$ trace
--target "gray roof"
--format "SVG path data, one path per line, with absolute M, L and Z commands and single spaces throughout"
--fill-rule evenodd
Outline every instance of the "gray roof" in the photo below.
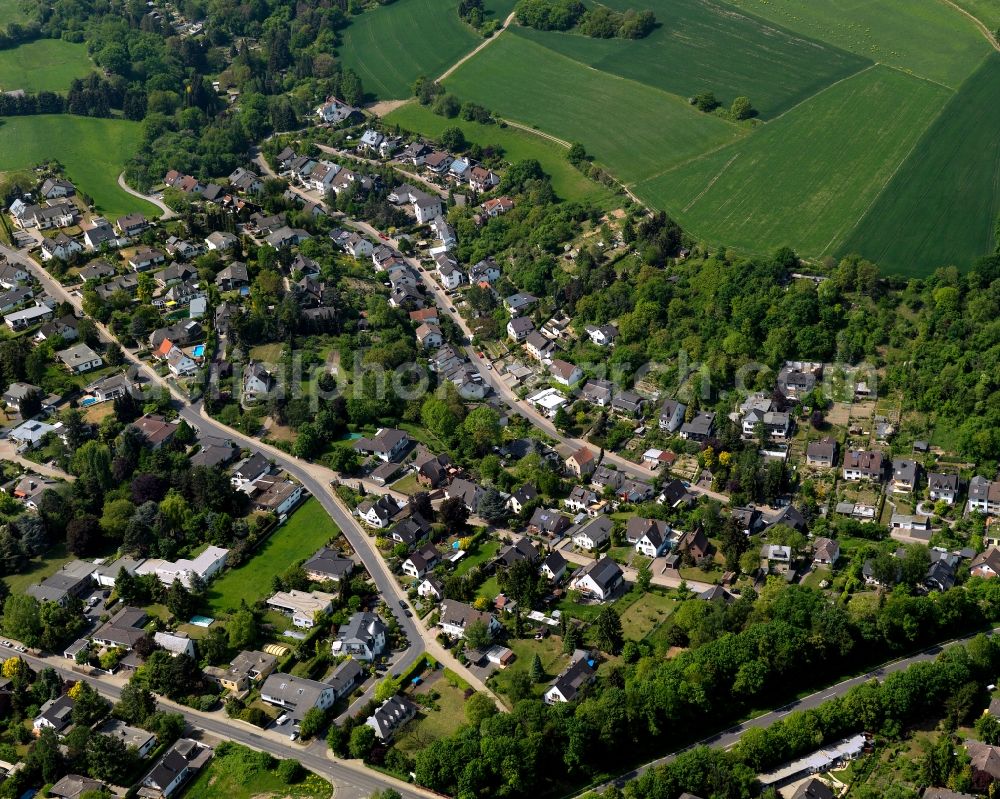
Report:
M 579 535 L 585 534 L 593 540 L 597 546 L 610 539 L 613 522 L 609 517 L 603 515 L 586 521 L 570 530 L 566 535 L 572 539 Z
M 587 657 L 581 657 L 561 673 L 554 682 L 553 687 L 557 688 L 567 701 L 574 701 L 580 689 L 594 677 L 595 671 Z
M 338 551 L 325 546 L 303 564 L 303 569 L 307 572 L 312 572 L 324 575 L 333 580 L 338 580 L 350 574 L 354 567 L 353 561 L 343 557 Z
M 307 710 L 315 706 L 322 692 L 330 687 L 326 684 L 304 678 L 282 673 L 272 673 L 265 681 L 261 689 L 262 696 L 271 697 L 293 707 L 297 710 Z
M 602 590 L 606 590 L 622 577 L 623 573 L 619 565 L 611 557 L 602 557 L 584 566 L 579 572 L 579 576 L 589 575 Z
M 325 680 L 329 684 L 340 697 L 356 683 L 362 675 L 362 668 L 359 662 L 352 658 L 348 658 L 336 667 L 335 671 Z

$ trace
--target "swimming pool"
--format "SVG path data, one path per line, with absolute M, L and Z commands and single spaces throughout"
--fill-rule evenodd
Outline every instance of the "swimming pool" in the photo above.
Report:
M 193 347 L 193 353 L 194 357 L 199 358 L 203 357 L 205 350 L 205 345 L 200 344 Z
M 203 616 L 199 615 L 195 615 L 190 620 L 190 624 L 201 627 L 208 627 L 214 622 L 213 618 Z
M 89 396 L 83 398 L 79 404 L 83 407 L 87 407 L 91 405 L 95 404 L 99 401 L 95 397 Z

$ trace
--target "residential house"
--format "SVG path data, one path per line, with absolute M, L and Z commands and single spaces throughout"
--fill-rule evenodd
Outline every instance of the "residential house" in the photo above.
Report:
M 163 417 L 156 414 L 147 414 L 136 420 L 132 425 L 142 433 L 150 449 L 155 451 L 171 441 L 177 430 L 177 423 L 169 422 Z
M 129 266 L 136 272 L 146 271 L 156 265 L 166 262 L 166 255 L 160 250 L 144 246 L 137 249 L 128 259 Z
M 596 670 L 594 666 L 594 662 L 589 656 L 584 654 L 560 673 L 550 688 L 547 689 L 544 695 L 544 700 L 548 704 L 564 703 L 574 701 L 586 685 L 593 682 L 596 678 Z
M 537 500 L 539 495 L 534 485 L 530 483 L 524 483 L 514 491 L 508 500 L 508 505 L 514 513 L 520 514 L 523 508 L 528 504 Z
M 196 579 L 205 584 L 225 566 L 229 550 L 215 546 L 209 546 L 193 559 L 181 558 L 175 561 L 170 561 L 159 559 L 148 559 L 136 568 L 136 575 L 153 574 L 164 585 L 169 587 L 176 579 L 189 590 Z
M 819 537 L 814 540 L 813 545 L 813 562 L 818 564 L 827 565 L 834 565 L 840 556 L 840 546 L 838 542 L 832 539 L 823 537 Z
M 285 516 L 298 504 L 304 492 L 303 486 L 293 480 L 270 477 L 262 477 L 254 484 L 255 494 L 253 501 L 254 508 L 261 511 L 272 513 L 279 517 Z
M 328 97 L 324 103 L 316 109 L 316 113 L 322 123 L 329 124 L 338 124 L 346 120 L 356 113 L 357 109 L 346 104 L 334 97 Z
M 325 681 L 333 688 L 336 700 L 349 695 L 355 688 L 363 682 L 365 673 L 360 663 L 351 657 L 337 665 L 333 672 Z
M 478 622 L 483 622 L 490 633 L 496 633 L 500 628 L 500 624 L 496 617 L 489 613 L 478 611 L 470 605 L 451 599 L 445 599 L 440 606 L 438 627 L 449 637 L 457 639 L 464 638 L 466 629 L 472 624 Z
M 512 316 L 516 317 L 525 313 L 535 306 L 538 302 L 538 298 L 526 292 L 522 292 L 509 296 L 504 301 L 504 307 Z
M 400 728 L 417 715 L 417 706 L 408 699 L 398 696 L 393 696 L 387 699 L 364 723 L 374 730 L 376 738 L 383 741 L 389 741 Z
M 977 475 L 970 480 L 969 487 L 969 497 L 967 505 L 969 512 L 976 511 L 990 515 L 1000 514 L 1000 481 L 992 481 Z
M 534 563 L 538 561 L 541 557 L 540 553 L 531 541 L 527 537 L 518 539 L 515 543 L 504 546 L 500 551 L 496 560 L 497 564 L 506 568 L 509 568 L 517 562 L 524 560 Z
M 612 399 L 611 408 L 612 412 L 624 416 L 635 418 L 641 417 L 642 415 L 645 403 L 645 398 L 635 392 L 626 390 L 616 393 Z
M 971 562 L 970 571 L 972 575 L 981 577 L 991 579 L 1000 575 L 1000 549 L 996 546 L 991 546 L 983 552 L 977 555 Z
M 261 699 L 267 703 L 281 707 L 298 723 L 309 710 L 315 707 L 321 710 L 328 710 L 336 700 L 334 689 L 328 684 L 275 671 L 266 678 L 260 689 Z
M 7 435 L 8 439 L 18 445 L 19 452 L 37 447 L 49 433 L 55 433 L 61 426 L 61 422 L 54 425 L 35 420 L 28 420 L 10 431 Z
M 534 359 L 541 362 L 548 360 L 556 350 L 555 344 L 541 333 L 533 329 L 524 339 L 525 348 Z M 511 320 L 508 326 L 508 332 L 510 332 L 510 326 L 516 322 L 525 321 L 531 321 L 520 317 Z
M 838 445 L 836 440 L 831 437 L 825 437 L 817 441 L 812 441 L 807 445 L 806 454 L 807 465 L 822 468 L 831 468 L 835 466 L 836 462 Z
M 318 617 L 331 611 L 336 597 L 332 594 L 319 591 L 304 591 L 293 589 L 289 591 L 278 591 L 269 598 L 266 603 L 268 607 L 276 610 L 290 617 L 295 627 L 306 629 L 311 629 L 315 624 Z
M 502 273 L 500 267 L 491 256 L 476 263 L 469 271 L 469 281 L 471 285 L 481 285 L 483 284 L 492 285 L 498 281 Z
M 715 413 L 702 411 L 697 413 L 690 421 L 682 424 L 679 429 L 679 434 L 682 439 L 695 441 L 700 443 L 705 441 L 713 435 L 715 427 Z
M 445 492 L 446 498 L 461 497 L 467 509 L 472 513 L 476 513 L 483 490 L 478 484 L 461 478 L 456 478 L 446 487 Z
M 129 650 L 141 639 L 146 636 L 145 626 L 148 616 L 145 610 L 125 605 L 119 610 L 106 622 L 91 635 L 91 639 L 96 645 L 111 648 L 118 648 Z
M 579 513 L 586 513 L 591 516 L 595 516 L 599 513 L 600 499 L 595 492 L 585 486 L 575 485 L 569 495 L 564 501 L 564 506 L 569 510 Z
M 611 324 L 600 325 L 602 326 L 588 325 L 585 327 L 585 331 L 593 344 L 604 347 L 613 345 L 618 335 L 618 330 L 616 326 Z
M 181 786 L 204 766 L 212 754 L 212 750 L 200 743 L 190 739 L 181 738 L 170 747 L 143 779 L 137 794 L 145 799 L 167 799 L 176 793 Z
M 603 546 L 610 540 L 613 524 L 609 517 L 602 515 L 586 521 L 575 527 L 567 534 L 577 548 L 585 550 L 596 550 Z
M 557 583 L 561 580 L 565 573 L 567 568 L 567 561 L 560 552 L 554 550 L 547 555 L 542 562 L 539 568 L 541 573 L 552 583 Z
M 64 694 L 56 698 L 47 700 L 41 707 L 38 714 L 34 719 L 33 724 L 34 735 L 38 736 L 43 729 L 52 729 L 60 738 L 72 725 L 72 713 L 75 702 L 70 696 Z
M 217 680 L 222 687 L 232 692 L 237 693 L 247 690 L 251 685 L 259 683 L 273 673 L 277 665 L 277 659 L 275 655 L 259 651 L 251 651 L 243 650 L 231 661 L 228 669 L 221 670 L 217 676 Z
M 437 174 L 444 174 L 451 165 L 454 160 L 453 156 L 444 151 L 435 151 L 426 156 L 423 164 L 428 170 Z
M 375 659 L 385 651 L 388 631 L 386 626 L 376 613 L 366 611 L 353 614 L 347 623 L 341 626 L 332 645 L 332 651 L 335 656 L 347 655 L 355 659 L 369 662 Z
M 47 178 L 43 183 L 39 191 L 40 195 L 48 200 L 72 196 L 76 193 L 75 186 L 69 181 L 59 178 Z
M 571 527 L 569 519 L 556 510 L 542 507 L 536 509 L 528 523 L 528 531 L 537 535 L 545 535 L 551 537 L 558 537 Z
M 420 325 L 415 332 L 418 343 L 425 348 L 439 348 L 443 343 L 443 335 L 441 329 L 436 325 L 425 324 Z
M 245 490 L 264 476 L 270 474 L 272 467 L 271 463 L 260 451 L 255 451 L 253 454 L 239 462 L 231 471 L 231 483 L 235 488 Z
M 29 509 L 37 511 L 42 494 L 49 489 L 53 489 L 60 484 L 56 481 L 39 475 L 29 473 L 20 478 L 13 487 L 11 494 Z M 31 592 L 31 586 L 27 591 Z
M 106 245 L 110 247 L 115 247 L 125 243 L 124 239 L 119 240 L 111 223 L 100 217 L 94 217 L 89 224 L 82 225 L 84 244 L 88 250 L 97 251 Z M 81 269 L 81 278 L 84 273 Z M 84 276 L 84 280 L 89 279 Z
M 625 539 L 628 544 L 635 547 L 638 552 L 644 553 L 652 546 L 656 554 L 648 556 L 657 557 L 665 549 L 670 537 L 671 529 L 667 523 L 656 519 L 637 517 L 631 517 L 626 521 Z
M 248 269 L 245 263 L 238 261 L 234 261 L 221 270 L 215 277 L 215 282 L 221 291 L 228 291 L 237 290 L 250 285 Z
M 678 541 L 674 551 L 680 554 L 689 556 L 693 561 L 697 562 L 707 557 L 711 550 L 711 546 L 709 540 L 703 531 L 700 527 L 696 529 L 683 534 Z
M 549 366 L 549 370 L 552 377 L 555 382 L 567 387 L 573 386 L 583 378 L 583 370 L 578 366 L 560 359 L 553 359 Z
M 502 215 L 512 210 L 514 206 L 514 201 L 509 197 L 504 196 L 496 198 L 492 198 L 483 203 L 481 207 L 485 216 L 489 218 L 494 218 Z
M 362 453 L 375 456 L 384 462 L 397 460 L 408 447 L 410 442 L 407 433 L 393 428 L 383 428 L 378 430 L 374 438 L 363 437 L 355 441 L 354 448 Z
M 489 191 L 496 187 L 500 182 L 500 178 L 493 172 L 480 166 L 473 166 L 467 171 L 468 183 L 473 192 L 484 193 Z
M 83 247 L 79 242 L 60 231 L 56 236 L 49 238 L 44 238 L 41 245 L 40 252 L 42 260 L 47 261 L 55 259 L 65 261 L 69 260 L 73 256 L 83 251 Z
M 302 567 L 308 579 L 317 582 L 338 582 L 349 577 L 354 569 L 354 562 L 348 558 L 344 558 L 338 551 L 325 546 L 303 564 Z
M 65 342 L 71 342 L 77 340 L 78 336 L 78 326 L 79 320 L 70 313 L 45 324 L 35 333 L 35 341 L 41 342 L 58 338 Z
M 535 329 L 534 323 L 530 318 L 524 317 L 514 317 L 507 323 L 507 330 L 508 336 L 518 343 L 524 342 L 527 338 Z
M 936 472 L 929 472 L 927 477 L 929 497 L 935 501 L 941 500 L 950 505 L 954 505 L 958 498 L 960 487 L 959 476 L 953 473 L 949 474 Z
M 423 578 L 439 561 L 439 554 L 433 545 L 428 544 L 413 552 L 402 562 L 401 567 L 403 573 L 408 576 L 415 579 Z
M 579 478 L 583 478 L 591 476 L 597 467 L 597 458 L 593 452 L 587 447 L 581 447 L 566 460 L 566 465 L 570 472 Z
M 811 391 L 815 388 L 818 378 L 822 376 L 822 365 L 814 363 L 788 362 L 779 371 L 776 382 L 778 390 L 787 397 L 798 398 Z
M 434 601 L 439 601 L 444 598 L 444 586 L 441 581 L 433 577 L 428 576 L 423 579 L 417 588 L 417 592 L 419 596 L 425 599 L 430 599 Z
M 575 590 L 592 599 L 603 602 L 615 597 L 624 586 L 624 575 L 619 565 L 611 558 L 603 556 L 576 570 L 569 584 L 571 590 Z
M 603 491 L 608 487 L 616 491 L 621 487 L 625 479 L 623 474 L 615 469 L 605 466 L 599 466 L 594 472 L 591 478 L 591 484 L 596 490 Z
M 200 436 L 198 440 L 200 447 L 197 453 L 190 457 L 191 466 L 202 466 L 212 468 L 228 465 L 239 455 L 239 448 L 229 440 L 206 436 Z
M 912 493 L 915 489 L 919 473 L 919 466 L 914 460 L 897 458 L 892 461 L 892 478 L 890 482 L 891 489 L 895 493 Z
M 184 347 L 193 343 L 204 334 L 200 324 L 194 320 L 182 320 L 170 326 L 155 330 L 150 336 L 150 344 L 155 349 L 161 345 L 164 340 L 168 339 L 179 347 Z
M 882 453 L 877 451 L 870 451 L 852 450 L 846 452 L 843 467 L 843 479 L 852 481 L 867 480 L 881 481 L 883 477 L 884 466 Z
M 277 380 L 264 365 L 258 362 L 251 361 L 244 371 L 243 378 L 243 397 L 245 402 L 252 402 L 271 393 L 277 387 Z
M 384 529 L 388 527 L 393 517 L 400 511 L 401 507 L 397 500 L 388 493 L 374 498 L 369 497 L 360 503 L 356 509 L 357 515 L 371 526 L 380 529 Z
M 173 633 L 156 631 L 153 635 L 154 642 L 160 647 L 174 656 L 185 655 L 193 659 L 196 657 L 194 642 L 186 633 L 182 632 Z
M 103 782 L 76 774 L 67 774 L 49 788 L 48 795 L 60 799 L 79 799 L 85 793 L 90 794 L 105 791 L 105 786 Z
M 239 191 L 250 194 L 254 194 L 259 193 L 263 185 L 263 182 L 259 175 L 252 171 L 241 167 L 239 167 L 228 176 L 228 181 L 231 186 Z
M 50 319 L 53 315 L 53 310 L 45 305 L 35 305 L 16 312 L 6 313 L 4 317 L 5 324 L 13 331 L 18 331 L 26 329 L 33 325 Z
M 119 276 L 104 284 L 96 286 L 95 290 L 100 299 L 106 301 L 110 300 L 120 293 L 133 298 L 137 292 L 138 284 L 138 277 L 134 275 L 129 274 Z
M 84 343 L 80 343 L 74 346 L 56 353 L 56 357 L 72 374 L 80 374 L 98 368 L 103 365 L 103 359 L 90 346 Z
M 75 560 L 65 564 L 54 573 L 44 579 L 39 583 L 32 584 L 27 588 L 26 593 L 42 603 L 53 602 L 64 606 L 72 599 L 82 599 L 94 588 L 93 574 L 95 565 L 79 560 Z
M 30 398 L 36 396 L 40 399 L 43 393 L 41 388 L 32 384 L 23 382 L 14 382 L 9 385 L 2 397 L 6 407 L 18 411 L 24 402 Z

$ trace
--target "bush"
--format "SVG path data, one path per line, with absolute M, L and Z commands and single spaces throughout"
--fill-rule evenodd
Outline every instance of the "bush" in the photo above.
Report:
M 278 776 L 287 784 L 296 784 L 302 781 L 306 775 L 306 771 L 302 765 L 298 761 L 291 759 L 281 760 L 277 770 Z

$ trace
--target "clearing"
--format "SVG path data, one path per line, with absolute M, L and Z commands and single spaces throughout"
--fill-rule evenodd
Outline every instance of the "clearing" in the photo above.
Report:
M 994 53 L 954 96 L 933 125 L 925 133 L 918 146 L 840 250 L 845 253 L 857 252 L 879 263 L 888 270 L 905 275 L 922 274 L 937 266 L 954 265 L 965 270 L 975 258 L 991 252 L 994 245 L 994 225 L 1000 210 L 1000 107 L 994 100 L 1000 76 L 1000 54 Z
M 452 734 L 466 721 L 464 706 L 465 702 L 464 691 L 449 681 L 442 671 L 426 672 L 426 679 L 423 683 L 407 693 L 411 699 L 425 697 L 417 718 L 407 724 L 396 740 L 396 747 L 412 756 L 434 742 Z M 435 693 L 439 696 L 435 699 L 428 698 Z
M 245 564 L 238 568 L 225 572 L 220 579 L 211 584 L 207 592 L 207 606 L 213 616 L 238 608 L 242 599 L 252 604 L 266 592 L 270 591 L 273 577 L 283 572 L 296 561 L 309 557 L 339 534 L 339 530 L 325 510 L 315 498 L 310 498 L 295 511 L 286 523 L 278 528 Z
M 111 218 L 133 212 L 140 212 L 155 218 L 161 213 L 156 206 L 123 192 L 116 182 L 125 162 L 138 148 L 141 133 L 139 123 L 118 119 L 99 119 L 65 114 L 61 115 L 40 115 L 0 119 L 0 171 L 21 169 L 55 158 L 64 166 L 66 177 L 76 184 L 79 190 L 92 198 L 99 212 Z
M 87 54 L 85 45 L 67 42 L 57 39 L 40 39 L 0 51 L 0 89 L 7 91 L 21 89 L 28 92 L 53 91 L 64 93 L 68 91 L 72 79 L 88 75 L 94 68 Z M 4 7 L 5 0 L 0 0 L 0 8 Z
M 757 252 L 788 244 L 805 257 L 819 257 L 829 252 L 850 233 L 949 97 L 947 89 L 883 66 L 876 66 L 837 84 L 735 144 L 634 186 L 635 194 L 657 206 L 667 208 L 691 233 L 717 243 Z
M 653 591 L 649 591 L 644 594 L 621 614 L 622 629 L 626 639 L 638 641 L 646 637 L 660 624 L 673 613 L 678 604 L 674 598 Z
M 506 160 L 513 162 L 535 158 L 552 180 L 553 189 L 560 198 L 573 201 L 589 201 L 604 207 L 612 207 L 616 195 L 609 189 L 587 178 L 568 162 L 564 147 L 546 138 L 509 126 L 489 125 L 458 119 L 448 119 L 435 114 L 415 101 L 411 101 L 389 114 L 385 119 L 386 123 L 434 139 L 438 138 L 446 128 L 460 127 L 468 141 L 484 147 L 499 145 Z
M 420 76 L 435 77 L 481 42 L 481 38 L 458 17 L 456 5 L 448 0 L 399 0 L 352 18 L 351 24 L 342 32 L 343 43 L 339 50 L 344 66 L 353 69 L 361 79 L 364 90 L 382 100 L 412 97 L 412 83 Z
M 517 33 L 594 68 L 686 97 L 710 90 L 727 107 L 736 96 L 747 95 L 763 118 L 773 117 L 832 83 L 871 65 L 871 60 L 786 30 L 713 0 L 653 0 L 642 5 L 654 11 L 660 24 L 648 37 L 640 40 L 598 39 L 575 33 L 543 32 L 521 27 Z M 618 10 L 626 10 L 631 0 L 612 0 L 607 4 Z
M 710 149 L 732 141 L 743 133 L 742 129 L 717 117 L 698 112 L 679 97 L 641 83 L 597 71 L 526 38 L 519 30 L 509 29 L 496 42 L 460 67 L 446 82 L 446 87 L 464 100 L 477 100 L 498 115 L 538 128 L 567 141 L 579 141 L 591 155 L 623 181 L 635 181 Z

